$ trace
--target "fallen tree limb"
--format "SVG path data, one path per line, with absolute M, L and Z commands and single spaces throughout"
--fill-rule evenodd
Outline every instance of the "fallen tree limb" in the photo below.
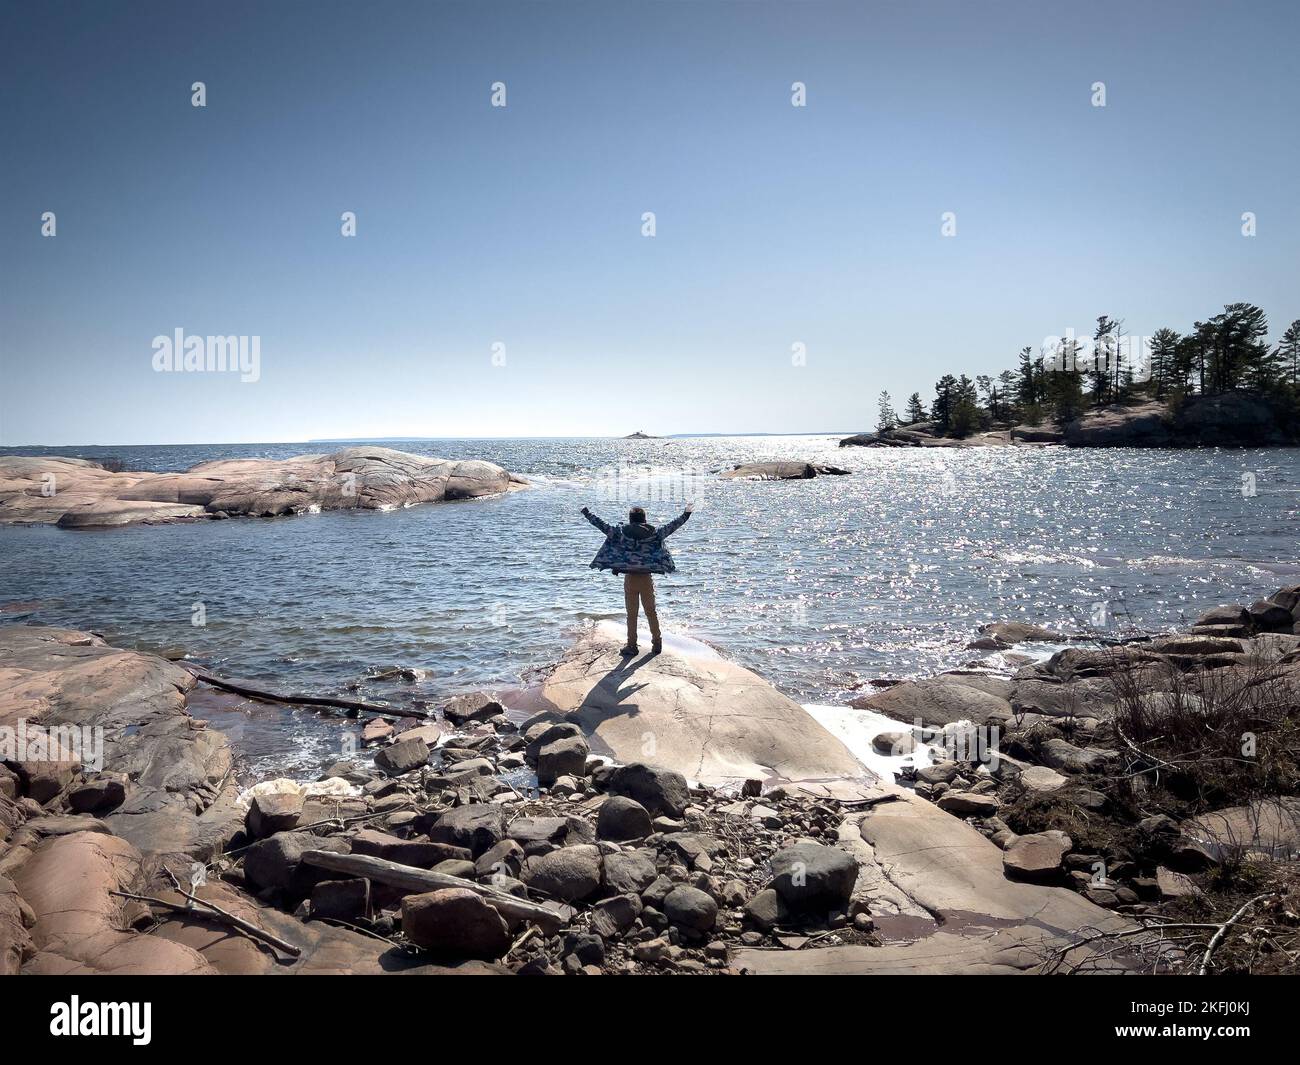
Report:
M 445 888 L 467 889 L 480 895 L 503 914 L 538 924 L 548 935 L 554 933 L 564 922 L 560 915 L 545 907 L 489 886 L 451 875 L 409 866 L 372 856 L 345 854 L 309 849 L 301 855 L 301 861 L 312 866 L 374 880 L 402 890 L 413 892 L 424 892 Z
M 108 893 L 118 897 L 149 903 L 182 914 L 210 919 L 220 924 L 226 924 L 295 958 L 301 956 L 302 949 L 213 904 L 180 890 L 179 893 L 202 909 L 151 896 L 122 891 L 114 890 Z
M 1206 975 L 1214 953 L 1224 940 L 1229 930 L 1244 917 L 1247 912 L 1258 903 L 1273 897 L 1275 893 L 1269 892 L 1255 897 L 1247 901 L 1225 922 L 1218 929 L 1209 942 L 1202 958 L 1198 973 L 1202 976 Z
M 185 666 L 187 670 L 198 680 L 225 691 L 262 701 L 296 705 L 319 706 L 390 716 L 413 718 L 424 720 L 430 717 L 425 711 L 390 706 L 349 699 L 301 694 L 282 695 L 229 681 L 193 667 Z

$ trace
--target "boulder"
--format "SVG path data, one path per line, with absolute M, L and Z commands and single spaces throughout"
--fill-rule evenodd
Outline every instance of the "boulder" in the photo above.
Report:
M 352 853 L 382 858 L 400 864 L 429 869 L 446 860 L 468 860 L 472 856 L 468 848 L 445 842 L 436 842 L 426 839 L 405 839 L 377 829 L 366 828 L 357 832 L 350 840 Z
M 690 932 L 701 933 L 712 930 L 717 920 L 718 906 L 714 899 L 704 891 L 688 885 L 679 885 L 669 892 L 663 902 L 663 912 L 671 924 Z
M 594 749 L 618 762 L 645 762 L 645 735 L 652 734 L 657 742 L 652 762 L 684 777 L 710 784 L 778 776 L 791 780 L 863 779 L 869 774 L 847 748 L 800 706 L 751 672 L 725 660 L 703 645 L 670 635 L 663 654 L 635 659 L 635 673 L 618 653 L 627 634 L 604 621 L 583 636 L 542 683 L 536 697 L 553 708 L 550 716 L 579 726 Z M 649 808 L 652 804 L 628 792 Z
M 549 787 L 564 775 L 582 776 L 590 750 L 587 742 L 581 735 L 557 738 L 539 749 L 536 768 L 539 786 Z
M 1245 805 L 1222 808 L 1190 820 L 1181 829 L 1190 840 L 1201 843 L 1215 856 L 1261 854 L 1284 859 L 1293 858 L 1300 853 L 1300 796 L 1282 796 Z
M 583 733 L 579 725 L 569 722 L 552 722 L 548 720 L 533 723 L 524 730 L 525 746 L 524 750 L 525 760 L 530 764 L 536 764 L 542 747 L 560 739 L 572 737 L 582 737 Z
M 682 817 L 689 802 L 689 791 L 685 779 L 681 773 L 662 767 L 635 762 L 614 769 L 607 779 L 606 788 L 611 795 L 628 797 L 636 801 L 652 815 L 663 815 L 675 818 Z
M 880 732 L 872 738 L 872 746 L 875 751 L 884 755 L 899 756 L 909 754 L 915 750 L 916 742 L 910 733 L 895 731 Z
M 310 898 L 310 914 L 313 919 L 328 919 L 351 922 L 368 919 L 370 907 L 370 881 L 362 878 L 323 881 L 313 886 Z
M 577 845 L 553 851 L 547 854 L 528 858 L 523 865 L 520 877 L 525 884 L 551 898 L 567 902 L 582 900 L 596 892 L 601 883 L 601 853 L 595 845 Z
M 1007 874 L 1013 878 L 1034 881 L 1050 880 L 1059 877 L 1063 859 L 1073 846 L 1073 840 L 1058 829 L 1018 836 L 1003 853 L 1003 863 Z
M 427 764 L 430 756 L 429 746 L 421 738 L 413 737 L 395 743 L 379 751 L 375 757 L 375 764 L 390 775 L 397 776 L 410 772 Z
M 1105 749 L 1090 747 L 1080 748 L 1061 738 L 1050 738 L 1043 743 L 1040 753 L 1042 761 L 1052 768 L 1068 773 L 1088 773 L 1100 771 L 1115 758 L 1114 752 Z
M 323 870 L 301 864 L 301 855 L 308 850 L 322 850 L 340 854 L 349 853 L 350 849 L 345 841 L 336 837 L 319 837 L 307 832 L 282 832 L 251 844 L 244 853 L 244 876 L 255 890 L 274 888 L 294 893 L 306 894 L 316 882 L 329 878 L 330 874 Z
M 651 854 L 644 851 L 621 851 L 604 856 L 602 875 L 605 888 L 614 893 L 639 895 L 655 882 L 658 876 L 657 868 Z
M 445 888 L 422 894 L 406 896 L 402 902 L 402 931 L 409 940 L 419 946 L 433 951 L 484 959 L 498 958 L 509 948 L 511 940 L 506 921 L 482 896 L 471 890 L 459 888 Z
M 497 877 L 508 876 L 512 878 L 518 877 L 525 855 L 523 847 L 513 839 L 506 839 L 490 848 L 478 857 L 474 864 L 475 874 L 480 877 Z
M 635 922 L 642 909 L 642 903 L 636 894 L 621 894 L 596 903 L 592 909 L 591 929 L 595 934 L 607 939 L 615 938 L 620 935 Z
M 1239 605 L 1221 605 L 1208 610 L 1199 617 L 1196 623 L 1196 627 L 1211 626 L 1247 626 L 1250 621 L 1250 616 L 1247 610 Z
M 1034 792 L 1049 792 L 1058 790 L 1067 783 L 1068 778 L 1046 766 L 1026 766 L 1020 773 L 1018 777 L 1019 782 L 1026 790 Z
M 1197 895 L 1202 893 L 1194 882 L 1186 875 L 1161 866 L 1156 869 L 1156 883 L 1160 897 L 1165 900 Z
M 303 808 L 303 799 L 300 793 L 272 792 L 264 794 L 255 794 L 251 800 L 245 822 L 249 835 L 254 839 L 260 839 L 282 832 L 290 831 L 297 827 Z
M 633 799 L 619 795 L 610 795 L 601 806 L 597 817 L 596 834 L 597 839 L 619 841 L 641 840 L 652 833 L 651 817 L 646 808 Z
M 767 888 L 755 894 L 743 907 L 746 919 L 762 930 L 769 930 L 788 919 L 789 911 L 780 893 L 774 888 Z
M 979 629 L 980 633 L 1004 643 L 1011 644 L 1033 641 L 1062 642 L 1069 638 L 1058 631 L 1030 623 L 1010 621 L 1002 621 L 983 625 Z
M 1252 604 L 1247 610 L 1252 625 L 1259 630 L 1291 633 L 1294 622 L 1290 609 L 1268 600 L 1261 600 Z
M 773 887 L 787 906 L 799 912 L 817 914 L 846 908 L 858 875 L 858 863 L 845 851 L 804 840 L 782 849 L 772 857 Z
M 856 708 L 872 710 L 900 721 L 938 727 L 968 719 L 977 725 L 1002 723 L 1011 716 L 1011 705 L 1007 699 L 992 695 L 958 679 L 946 676 L 912 681 L 903 681 L 875 694 L 851 700 L 850 705 Z
M 455 697 L 443 708 L 443 712 L 448 721 L 458 726 L 485 721 L 504 713 L 504 707 L 499 701 L 481 692 L 476 692 Z
M 495 804 L 472 804 L 451 809 L 440 815 L 429 831 L 429 838 L 435 842 L 446 843 L 469 850 L 475 858 L 507 837 L 505 808 Z

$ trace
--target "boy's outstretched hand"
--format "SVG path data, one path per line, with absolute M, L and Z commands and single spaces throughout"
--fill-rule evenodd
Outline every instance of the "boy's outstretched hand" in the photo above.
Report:
M 686 504 L 685 511 L 687 513 L 693 513 L 695 506 L 695 501 L 690 501 Z

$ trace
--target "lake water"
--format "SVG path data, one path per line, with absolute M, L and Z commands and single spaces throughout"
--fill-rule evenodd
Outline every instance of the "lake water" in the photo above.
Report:
M 1222 601 L 1251 601 L 1283 584 L 1300 582 L 1300 451 L 1076 451 L 1064 449 L 868 450 L 837 447 L 837 436 L 604 440 L 472 440 L 388 443 L 424 455 L 486 458 L 534 480 L 534 487 L 504 497 L 378 513 L 354 512 L 77 532 L 47 527 L 0 527 L 0 602 L 38 601 L 23 620 L 92 629 L 124 647 L 181 648 L 217 673 L 289 690 L 405 700 L 515 684 L 528 669 L 555 660 L 592 619 L 622 618 L 621 580 L 587 568 L 602 539 L 578 514 L 584 504 L 613 521 L 635 500 L 646 504 L 654 523 L 668 520 L 692 497 L 698 512 L 670 542 L 679 573 L 656 579 L 664 627 L 709 642 L 804 703 L 840 703 L 870 679 L 931 673 L 972 659 L 965 646 L 983 622 L 1012 618 L 1075 630 L 1106 616 L 1113 628 L 1167 629 Z M 336 450 L 332 444 L 7 449 L 121 459 L 132 469 L 179 470 L 216 457 L 277 456 Z M 725 481 L 716 474 L 737 462 L 796 457 L 848 467 L 853 475 L 792 482 Z M 392 665 L 424 670 L 415 684 L 397 685 L 372 678 Z M 292 737 L 303 714 L 295 712 L 276 726 Z M 1243 474 L 1253 478 L 1255 495 L 1243 493 Z M 190 623 L 200 602 L 207 624 Z

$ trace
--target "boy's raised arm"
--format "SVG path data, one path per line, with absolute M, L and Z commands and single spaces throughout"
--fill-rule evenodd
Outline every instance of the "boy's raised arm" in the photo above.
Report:
M 593 513 L 585 506 L 580 513 L 594 526 L 607 536 L 611 533 L 611 528 L 607 523 Z

